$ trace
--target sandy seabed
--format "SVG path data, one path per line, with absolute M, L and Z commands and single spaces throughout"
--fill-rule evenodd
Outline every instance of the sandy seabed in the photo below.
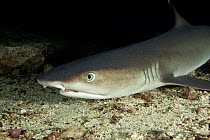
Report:
M 44 88 L 36 82 L 37 74 L 28 77 L 16 76 L 0 76 L 0 139 L 18 139 L 22 140 L 32 139 L 36 140 L 53 138 L 58 139 L 106 140 L 104 139 L 123 140 L 143 140 L 158 139 L 163 140 L 167 139 L 182 140 L 186 139 L 190 140 L 197 139 L 210 139 L 210 92 L 202 91 L 185 87 L 169 86 L 171 87 L 162 87 L 148 92 L 115 99 L 95 100 L 77 99 L 63 96 L 59 94 L 59 90 L 54 88 Z

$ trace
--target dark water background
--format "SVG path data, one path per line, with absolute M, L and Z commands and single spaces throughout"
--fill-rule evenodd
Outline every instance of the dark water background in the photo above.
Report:
M 48 61 L 55 66 L 86 56 L 112 49 L 124 46 L 151 38 L 167 31 L 173 27 L 174 23 L 174 14 L 168 4 L 167 0 L 149 1 L 143 0 L 134 2 L 130 1 L 120 2 L 116 2 L 100 1 L 96 2 L 68 1 L 65 3 L 57 1 L 55 2 L 45 3 L 33 2 L 21 4 L 10 3 L 8 7 L 1 13 L 0 32 L 0 42 L 6 42 L 10 43 L 17 42 L 52 42 L 57 44 L 56 53 L 46 61 Z M 194 25 L 210 25 L 210 14 L 208 5 L 205 1 L 173 0 L 174 5 L 181 15 L 190 23 Z

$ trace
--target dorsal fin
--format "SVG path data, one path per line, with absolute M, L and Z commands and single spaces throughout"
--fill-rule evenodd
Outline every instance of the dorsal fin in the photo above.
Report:
M 168 2 L 170 6 L 171 7 L 172 7 L 175 14 L 175 23 L 174 28 L 178 28 L 188 25 L 190 25 L 186 20 L 182 18 L 176 10 L 171 1 L 172 0 L 168 0 Z

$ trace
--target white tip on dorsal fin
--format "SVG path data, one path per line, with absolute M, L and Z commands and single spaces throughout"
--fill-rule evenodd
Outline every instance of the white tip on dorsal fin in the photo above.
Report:
M 168 2 L 171 8 L 172 7 L 173 8 L 175 15 L 175 23 L 174 28 L 178 28 L 188 25 L 190 25 L 186 20 L 182 18 L 176 10 L 171 2 L 171 0 L 168 0 Z

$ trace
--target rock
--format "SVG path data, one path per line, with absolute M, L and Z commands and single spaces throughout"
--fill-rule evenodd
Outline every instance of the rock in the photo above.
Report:
M 32 139 L 35 133 L 33 130 L 27 130 L 25 131 L 24 132 L 24 137 L 27 139 Z
M 16 138 L 20 136 L 22 130 L 18 129 L 8 129 L 7 132 L 8 130 L 9 134 L 12 138 Z
M 67 139 L 74 138 L 72 139 L 77 139 L 83 137 L 87 131 L 87 129 L 85 127 L 81 126 L 71 126 L 71 127 L 66 130 L 66 131 L 61 134 L 59 138 Z
M 43 138 L 42 140 L 58 140 L 60 135 L 60 133 L 52 132 L 52 133 L 48 135 L 48 136 Z
M 0 74 L 5 74 L 9 73 L 15 75 L 26 73 L 31 73 L 37 71 L 43 64 L 46 56 L 47 56 L 53 53 L 54 49 L 53 45 L 50 43 L 29 43 L 25 44 L 21 43 L 13 43 L 11 44 L 0 44 Z

